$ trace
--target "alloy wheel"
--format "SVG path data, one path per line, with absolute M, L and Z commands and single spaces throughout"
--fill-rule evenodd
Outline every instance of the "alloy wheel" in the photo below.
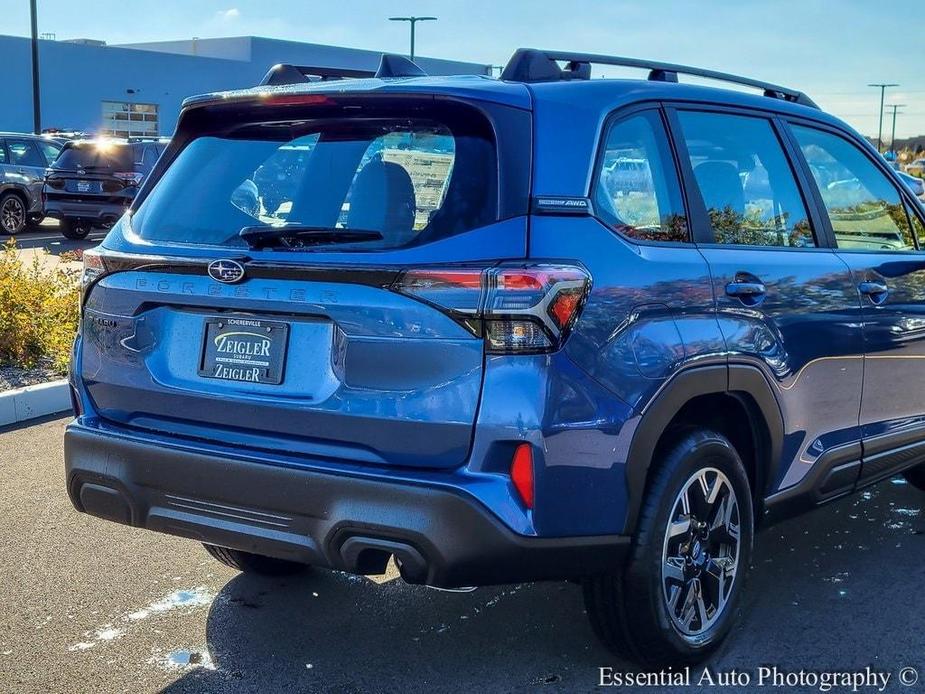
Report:
M 740 521 L 738 500 L 727 475 L 715 468 L 705 468 L 693 473 L 676 497 L 665 533 L 661 574 L 664 600 L 672 623 L 682 636 L 692 639 L 702 636 L 722 616 L 731 596 L 739 565 Z
M 21 200 L 16 195 L 8 195 L 0 207 L 0 225 L 7 234 L 17 233 L 24 225 L 26 213 L 25 208 Z

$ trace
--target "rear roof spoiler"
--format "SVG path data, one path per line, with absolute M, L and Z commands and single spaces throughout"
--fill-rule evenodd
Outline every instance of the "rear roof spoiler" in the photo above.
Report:
M 521 48 L 515 52 L 501 74 L 501 80 L 532 83 L 591 79 L 591 63 L 644 69 L 649 70 L 648 80 L 678 83 L 678 75 L 683 74 L 751 87 L 762 91 L 765 96 L 779 99 L 815 108 L 819 108 L 810 98 L 800 91 L 749 78 L 707 69 L 648 60 L 605 55 Z M 567 63 L 564 69 L 559 66 L 557 61 Z
M 414 62 L 403 56 L 392 54 L 382 54 L 376 71 L 362 69 L 313 66 L 304 66 L 288 64 L 278 64 L 271 67 L 257 86 L 275 86 L 304 83 L 308 82 L 337 80 L 353 78 L 390 78 L 427 76 L 425 72 Z

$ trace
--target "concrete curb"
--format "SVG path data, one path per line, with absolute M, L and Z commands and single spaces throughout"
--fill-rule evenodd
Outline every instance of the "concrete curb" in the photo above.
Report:
M 66 411 L 71 409 L 71 404 L 67 380 L 59 380 L 26 387 L 10 391 L 0 392 L 0 426 L 10 425 L 53 414 Z

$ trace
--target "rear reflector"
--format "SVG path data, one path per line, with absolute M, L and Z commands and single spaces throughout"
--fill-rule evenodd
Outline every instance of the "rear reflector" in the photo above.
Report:
M 530 444 L 522 443 L 515 450 L 511 467 L 511 478 L 514 486 L 526 507 L 531 510 L 534 505 L 534 475 L 532 449 Z
M 419 268 L 405 271 L 391 289 L 431 304 L 464 323 L 470 329 L 485 336 L 487 352 L 502 354 L 552 352 L 561 347 L 578 316 L 590 286 L 590 277 L 586 271 L 576 266 L 544 264 L 503 264 L 492 267 Z

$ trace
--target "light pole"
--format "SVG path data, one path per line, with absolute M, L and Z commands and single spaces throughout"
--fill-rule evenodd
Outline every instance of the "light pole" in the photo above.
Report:
M 413 62 L 415 55 L 415 26 L 418 21 L 435 21 L 439 18 L 431 16 L 408 16 L 406 17 L 390 17 L 388 21 L 401 21 L 410 23 L 410 58 Z
M 875 87 L 880 88 L 881 92 L 879 125 L 878 134 L 878 152 L 880 152 L 882 148 L 882 131 L 883 119 L 884 105 L 885 89 L 889 87 L 896 87 L 900 85 L 893 83 L 875 83 L 873 84 L 868 84 L 869 87 Z
M 35 134 L 41 134 L 41 116 L 40 93 L 38 41 L 37 14 L 36 0 L 30 0 L 31 22 L 31 49 L 32 71 L 33 111 L 33 125 Z
M 890 144 L 890 148 L 894 154 L 896 153 L 895 144 L 896 118 L 898 109 L 907 106 L 904 104 L 891 104 L 886 107 L 892 110 L 892 126 Z

